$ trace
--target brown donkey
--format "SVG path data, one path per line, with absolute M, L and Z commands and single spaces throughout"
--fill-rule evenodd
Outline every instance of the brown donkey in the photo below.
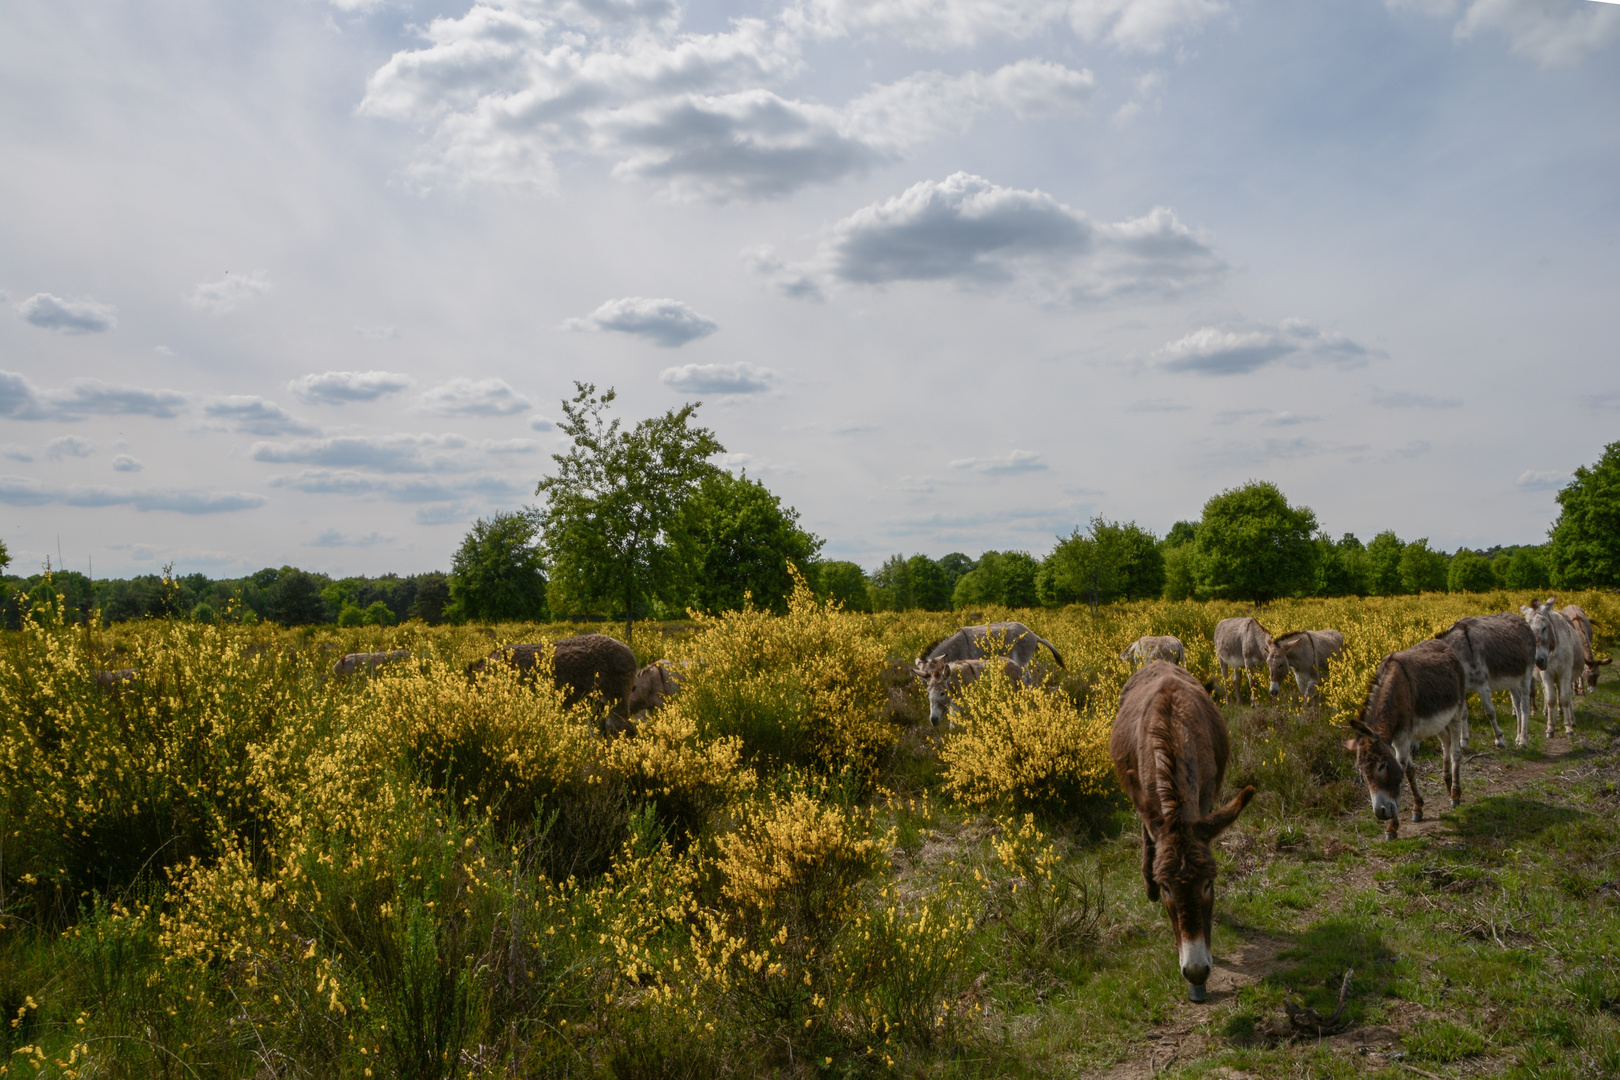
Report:
M 1385 657 L 1380 663 L 1358 719 L 1349 722 L 1357 734 L 1344 745 L 1355 753 L 1356 765 L 1367 785 L 1375 817 L 1388 822 L 1385 839 L 1396 838 L 1399 827 L 1399 798 L 1403 779 L 1409 784 L 1414 802 L 1413 821 L 1423 821 L 1423 799 L 1416 783 L 1412 752 L 1418 742 L 1437 735 L 1443 749 L 1445 782 L 1454 808 L 1461 802 L 1460 768 L 1467 723 L 1466 699 L 1467 685 L 1464 670 L 1454 651 L 1443 641 L 1431 639 Z
M 1216 870 L 1209 843 L 1233 823 L 1257 790 L 1251 785 L 1216 810 L 1229 753 L 1229 739 L 1224 721 L 1204 687 L 1183 668 L 1157 659 L 1136 672 L 1122 689 L 1109 747 L 1120 781 L 1143 823 L 1143 870 L 1149 901 L 1163 901 L 1177 940 L 1182 974 L 1190 984 L 1190 999 L 1201 1003 L 1212 960 L 1210 945 Z

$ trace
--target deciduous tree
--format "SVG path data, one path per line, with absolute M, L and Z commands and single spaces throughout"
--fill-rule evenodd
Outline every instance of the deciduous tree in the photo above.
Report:
M 542 620 L 548 618 L 546 578 L 541 553 L 535 541 L 539 525 L 537 511 L 528 509 L 514 512 L 497 512 L 488 520 L 478 518 L 453 557 L 448 583 L 451 603 L 444 616 L 452 622 Z
M 1241 487 L 1227 490 L 1206 502 L 1195 542 L 1200 564 L 1201 583 L 1214 598 L 1243 598 L 1259 603 L 1312 590 L 1314 584 L 1316 552 L 1311 540 L 1318 524 L 1310 507 L 1292 507 L 1274 483 L 1253 481 Z
M 757 608 L 785 614 L 793 583 L 787 567 L 790 561 L 803 575 L 820 549 L 823 541 L 798 526 L 798 513 L 757 481 L 716 469 L 704 477 L 696 493 L 687 504 L 682 525 L 682 542 L 688 545 L 693 572 L 693 606 L 710 613 L 741 609 L 747 596 Z
M 1559 516 L 1549 534 L 1548 556 L 1554 583 L 1563 588 L 1620 587 L 1620 441 L 1608 444 L 1596 465 L 1577 467 L 1573 480 L 1558 493 Z

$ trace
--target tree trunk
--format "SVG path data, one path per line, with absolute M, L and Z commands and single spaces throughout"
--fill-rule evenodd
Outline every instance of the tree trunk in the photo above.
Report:
M 632 627 L 633 607 L 632 603 L 633 587 L 631 580 L 627 578 L 625 594 L 626 612 L 626 632 L 625 643 L 630 646 L 632 639 Z

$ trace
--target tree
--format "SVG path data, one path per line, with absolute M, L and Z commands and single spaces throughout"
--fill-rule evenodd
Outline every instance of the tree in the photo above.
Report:
M 1547 550 L 1553 581 L 1561 588 L 1620 587 L 1620 442 L 1607 444 L 1598 462 L 1592 466 L 1577 466 L 1572 481 L 1558 493 L 1559 517 L 1550 531 Z
M 1401 592 L 1400 559 L 1406 546 L 1392 530 L 1386 530 L 1376 535 L 1366 549 L 1369 574 L 1369 592 L 1373 595 L 1391 596 Z
M 1123 574 L 1115 535 L 1101 517 L 1092 520 L 1089 532 L 1083 535 L 1077 526 L 1068 538 L 1061 538 L 1046 559 L 1049 566 L 1048 593 L 1057 598 L 1070 597 L 1088 603 L 1095 614 L 1100 604 L 1111 602 L 1122 595 Z
M 1196 594 L 1199 577 L 1196 548 L 1193 543 L 1188 542 L 1164 548 L 1165 582 L 1163 597 L 1169 600 L 1181 601 L 1193 598 Z
M 413 600 L 408 610 L 408 617 L 421 620 L 435 626 L 443 620 L 445 608 L 451 603 L 448 579 L 443 573 L 433 572 L 423 575 L 417 582 Z
M 756 607 L 785 614 L 793 583 L 787 567 L 790 562 L 804 575 L 822 546 L 822 540 L 797 526 L 799 514 L 758 482 L 717 469 L 704 477 L 696 494 L 686 505 L 680 540 L 689 548 L 693 575 L 692 605 L 709 613 L 741 609 L 749 595 Z
M 474 524 L 453 557 L 448 583 L 451 602 L 444 618 L 456 622 L 472 620 L 491 622 L 547 619 L 547 585 L 542 556 L 534 540 L 539 527 L 537 512 L 531 508 L 514 512 L 497 512 L 487 521 L 480 518 Z
M 827 599 L 837 601 L 845 610 L 861 612 L 871 611 L 871 601 L 866 574 L 859 565 L 852 562 L 835 560 L 818 564 L 818 592 Z
M 1318 524 L 1310 507 L 1292 507 L 1274 483 L 1253 480 L 1242 487 L 1231 489 L 1211 498 L 1204 507 L 1195 542 L 1200 561 L 1201 583 L 1214 598 L 1243 598 L 1258 603 L 1311 590 L 1314 585 L 1316 551 L 1311 540 Z
M 1001 554 L 1002 602 L 1006 607 L 1029 608 L 1037 605 L 1036 578 L 1040 564 L 1026 552 L 1012 551 Z
M 910 566 L 904 555 L 896 554 L 887 559 L 872 576 L 870 583 L 871 606 L 873 611 L 907 611 L 916 606 Z
M 1197 523 L 1182 521 L 1176 521 L 1165 537 L 1163 543 L 1165 547 L 1176 547 L 1195 542 L 1198 529 Z
M 957 581 L 965 574 L 976 568 L 977 562 L 960 552 L 952 552 L 938 560 L 938 564 L 946 576 L 948 589 L 954 590 Z
M 326 622 L 329 617 L 326 600 L 322 597 L 320 583 L 313 575 L 292 566 L 284 566 L 278 572 L 273 584 L 268 590 L 268 614 L 271 619 L 285 626 L 300 626 Z
M 1534 548 L 1520 548 L 1505 560 L 1502 575 L 1503 583 L 1507 588 L 1515 590 L 1542 589 L 1551 586 L 1551 575 L 1547 563 Z
M 916 554 L 907 560 L 907 566 L 911 577 L 913 596 L 916 606 L 927 611 L 950 611 L 953 583 L 944 568 L 937 562 L 925 554 Z
M 1452 557 L 1447 575 L 1446 588 L 1449 593 L 1477 593 L 1490 591 L 1498 585 L 1490 563 L 1472 550 L 1462 548 Z
M 567 455 L 552 455 L 558 472 L 538 482 L 537 491 L 548 499 L 540 517 L 543 550 L 555 581 L 560 581 L 568 594 L 588 601 L 609 600 L 623 604 L 628 641 L 638 601 L 678 598 L 685 584 L 676 535 L 685 504 L 715 467 L 707 460 L 725 449 L 707 428 L 689 426 L 700 402 L 639 422 L 631 432 L 621 431 L 619 419 L 605 420 L 604 412 L 617 396 L 612 388 L 598 396 L 594 384 L 576 382 L 576 396 L 562 404 L 565 419 L 560 427 L 574 442 Z
M 1165 581 L 1164 559 L 1156 537 L 1133 522 L 1105 522 L 1099 517 L 1092 521 L 1092 535 L 1110 549 L 1120 577 L 1119 595 L 1128 600 L 1156 598 L 1162 594 Z
M 1445 590 L 1448 576 L 1449 561 L 1443 553 L 1429 549 L 1426 537 L 1406 545 L 1403 549 L 1399 562 L 1402 591 L 1406 593 L 1415 593 Z

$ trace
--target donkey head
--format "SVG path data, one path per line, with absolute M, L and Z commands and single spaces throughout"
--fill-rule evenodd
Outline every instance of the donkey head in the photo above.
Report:
M 1192 986 L 1193 1001 L 1203 1001 L 1203 988 L 1213 964 L 1209 938 L 1213 920 L 1214 886 L 1217 870 L 1209 844 L 1233 823 L 1257 791 L 1250 785 L 1208 816 L 1197 820 L 1182 819 L 1174 809 L 1165 819 L 1155 823 L 1152 877 L 1176 937 L 1182 974 Z
M 1393 821 L 1398 814 L 1400 792 L 1405 770 L 1392 745 L 1360 720 L 1356 719 L 1349 722 L 1356 735 L 1346 741 L 1345 748 L 1355 753 L 1356 766 L 1367 786 L 1375 816 L 1382 821 Z

